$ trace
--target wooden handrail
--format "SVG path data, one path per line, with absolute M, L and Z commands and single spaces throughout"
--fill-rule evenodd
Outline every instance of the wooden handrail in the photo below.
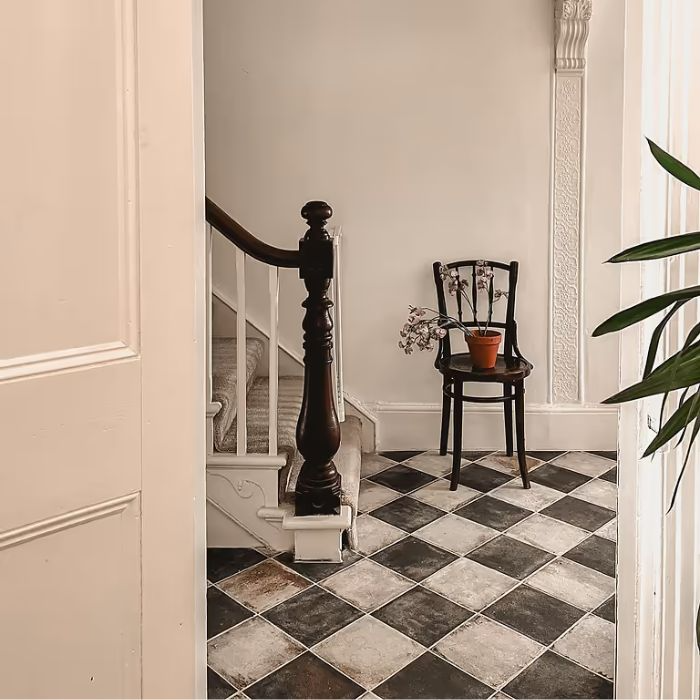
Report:
M 266 264 L 285 268 L 299 268 L 301 264 L 301 255 L 299 250 L 290 250 L 278 248 L 265 243 L 253 235 L 231 217 L 212 200 L 206 197 L 206 220 L 210 224 L 230 241 L 248 255 Z

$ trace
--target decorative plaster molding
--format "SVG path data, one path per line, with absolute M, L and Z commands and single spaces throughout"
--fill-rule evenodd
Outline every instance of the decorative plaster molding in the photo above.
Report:
M 585 50 L 589 29 L 589 22 L 592 11 L 592 0 L 555 0 L 555 67 L 557 71 L 582 71 L 585 67 Z
M 555 66 L 553 156 L 551 274 L 551 397 L 554 403 L 576 403 L 581 401 L 581 329 L 580 306 L 583 162 L 584 156 L 583 140 L 585 117 L 584 103 L 585 53 L 592 7 L 591 0 L 555 0 L 554 16 Z

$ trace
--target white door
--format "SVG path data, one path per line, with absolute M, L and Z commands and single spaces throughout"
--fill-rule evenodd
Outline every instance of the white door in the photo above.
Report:
M 185 0 L 0 0 L 0 237 L 0 697 L 190 697 L 204 694 L 204 403 L 203 194 L 200 2 Z

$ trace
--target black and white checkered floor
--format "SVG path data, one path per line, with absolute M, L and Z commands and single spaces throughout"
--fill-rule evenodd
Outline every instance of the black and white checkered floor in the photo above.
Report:
M 513 459 L 498 453 L 464 453 L 461 484 L 455 493 L 447 489 L 451 458 L 431 452 L 387 452 L 363 457 L 358 527 L 361 552 L 348 553 L 343 564 L 295 564 L 288 554 L 272 555 L 254 550 L 210 550 L 208 564 L 209 698 L 609 698 L 613 697 L 617 472 L 614 452 L 529 452 L 532 489 L 523 491 Z

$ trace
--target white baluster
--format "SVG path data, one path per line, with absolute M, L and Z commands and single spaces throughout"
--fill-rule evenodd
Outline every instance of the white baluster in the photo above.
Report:
M 269 455 L 276 455 L 278 444 L 278 418 L 279 352 L 278 327 L 279 313 L 279 268 L 270 266 L 269 271 L 270 332 L 269 341 Z
M 206 230 L 205 256 L 206 274 L 206 283 L 205 287 L 206 301 L 206 335 L 207 391 L 206 397 L 207 403 L 212 402 L 212 347 L 213 343 L 212 312 L 213 299 L 212 292 L 212 249 L 213 229 L 211 225 L 207 223 Z
M 341 294 L 341 252 L 342 227 L 338 226 L 333 229 L 332 235 L 334 246 L 334 274 L 331 289 L 331 298 L 334 304 L 333 317 L 334 370 L 334 385 L 336 401 L 336 409 L 339 421 L 344 423 L 345 417 L 343 374 L 342 335 Z
M 247 408 L 246 404 L 247 396 L 246 337 L 245 263 L 246 257 L 245 253 L 237 248 L 236 253 L 237 310 L 237 336 L 236 340 L 237 358 L 237 455 L 245 455 L 247 451 Z

